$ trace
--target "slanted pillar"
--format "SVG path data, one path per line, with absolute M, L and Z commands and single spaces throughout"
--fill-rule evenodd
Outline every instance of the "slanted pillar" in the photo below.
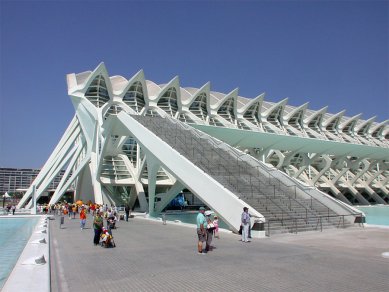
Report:
M 157 173 L 160 167 L 160 166 L 159 162 L 155 159 L 153 155 L 148 154 L 147 157 L 148 182 L 148 199 L 149 197 L 148 204 L 148 211 L 149 215 L 153 215 L 155 212 L 155 205 L 156 185 L 156 181 Z
M 31 214 L 34 215 L 36 215 L 37 211 L 36 200 L 36 187 L 34 184 L 32 187 L 32 199 L 31 197 L 32 207 Z

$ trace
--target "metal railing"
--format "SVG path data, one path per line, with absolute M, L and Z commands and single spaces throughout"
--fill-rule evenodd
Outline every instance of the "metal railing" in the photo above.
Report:
M 299 220 L 302 221 L 301 218 L 287 218 L 282 220 L 274 219 L 267 219 L 265 226 L 268 226 L 265 230 L 266 236 L 270 237 L 272 228 L 272 223 L 277 223 L 282 225 L 286 227 L 285 229 L 287 232 L 297 234 L 300 230 L 300 232 L 306 229 L 303 221 L 303 225 L 299 224 Z M 315 228 L 310 230 L 318 230 L 323 231 L 323 218 L 329 219 L 326 217 L 334 218 L 338 222 L 335 228 L 346 228 L 345 217 L 351 216 L 355 217 L 363 215 L 361 213 L 352 213 L 354 214 L 338 215 L 321 216 L 309 218 L 310 219 L 316 220 Z M 362 225 L 363 227 L 363 222 Z

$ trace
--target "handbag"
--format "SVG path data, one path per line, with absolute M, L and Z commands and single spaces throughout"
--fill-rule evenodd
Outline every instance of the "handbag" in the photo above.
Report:
M 215 227 L 213 223 L 209 223 L 207 226 L 207 230 L 209 231 L 213 231 L 215 228 Z
M 241 236 L 242 233 L 243 227 L 244 226 L 240 225 L 240 228 L 238 232 Z

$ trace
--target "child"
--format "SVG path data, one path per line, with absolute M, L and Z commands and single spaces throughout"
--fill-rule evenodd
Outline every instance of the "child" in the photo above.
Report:
M 112 237 L 108 230 L 103 227 L 102 230 L 101 236 L 102 242 L 102 246 L 107 248 L 111 246 L 111 241 Z
M 214 231 L 214 237 L 219 239 L 219 235 L 218 230 L 219 229 L 218 222 L 218 217 L 215 215 L 214 217 L 213 224 L 215 228 Z

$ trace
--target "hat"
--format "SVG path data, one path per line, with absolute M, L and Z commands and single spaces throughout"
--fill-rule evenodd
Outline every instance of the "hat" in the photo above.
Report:
M 209 210 L 205 212 L 205 214 L 206 216 L 210 216 L 212 213 L 213 212 Z
M 205 210 L 205 208 L 204 207 L 200 207 L 199 210 Z

